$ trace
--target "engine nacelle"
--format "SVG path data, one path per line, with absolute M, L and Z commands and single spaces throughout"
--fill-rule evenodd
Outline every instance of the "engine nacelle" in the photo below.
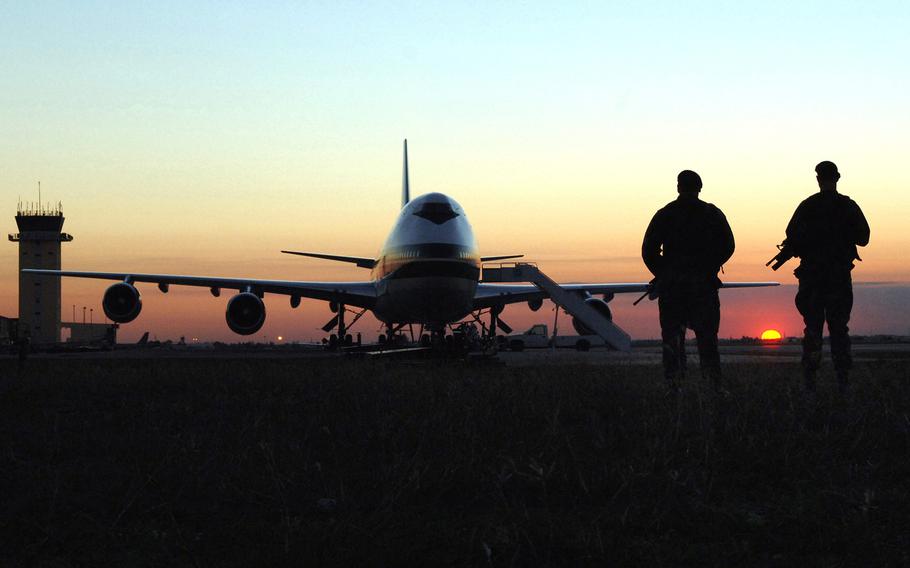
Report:
M 598 298 L 590 297 L 584 301 L 587 305 L 595 309 L 600 315 L 608 320 L 612 321 L 612 314 L 607 302 Z M 591 330 L 575 317 L 572 317 L 572 326 L 579 335 L 591 335 L 595 332 Z
M 102 301 L 102 307 L 107 318 L 117 323 L 128 323 L 136 319 L 141 311 L 142 305 L 140 294 L 138 290 L 132 285 L 126 282 L 120 282 L 109 287 L 105 292 Z
M 530 310 L 536 312 L 542 307 L 543 303 L 543 299 L 536 299 L 532 300 L 529 300 L 527 303 Z
M 260 330 L 264 323 L 266 315 L 265 306 L 262 300 L 255 294 L 248 292 L 242 292 L 229 299 L 226 310 L 226 321 L 230 329 L 234 332 L 241 335 L 251 335 Z

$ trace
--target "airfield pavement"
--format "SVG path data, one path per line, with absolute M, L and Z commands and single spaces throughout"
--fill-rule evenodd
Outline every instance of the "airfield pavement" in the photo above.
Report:
M 602 349 L 593 349 L 587 352 L 581 352 L 571 349 L 536 349 L 519 352 L 501 351 L 497 356 L 507 365 L 527 366 L 557 364 L 565 364 L 614 365 L 618 364 L 657 365 L 661 364 L 661 348 L 658 346 L 634 347 L 631 352 L 626 353 Z M 801 358 L 801 346 L 792 344 L 723 345 L 719 348 L 723 362 L 730 363 L 798 363 Z M 906 360 L 910 363 L 910 344 L 906 343 L 892 344 L 863 344 L 854 346 L 853 353 L 855 362 L 869 362 L 883 359 L 892 360 Z M 691 364 L 697 365 L 698 356 L 694 346 L 687 346 L 687 354 Z M 828 345 L 824 345 L 824 358 L 830 358 Z
M 910 566 L 910 348 L 858 345 L 854 383 L 844 396 L 837 393 L 826 361 L 816 395 L 799 388 L 799 346 L 727 346 L 722 349 L 729 394 L 721 397 L 695 376 L 677 396 L 667 396 L 655 347 L 637 348 L 632 353 L 527 351 L 465 361 L 358 359 L 323 352 L 162 350 L 125 349 L 115 352 L 54 354 L 30 357 L 20 369 L 14 356 L 0 357 L 0 566 L 464 566 L 795 566 Z
M 68 359 L 147 359 L 166 358 L 188 359 L 199 358 L 228 359 L 288 359 L 305 358 L 336 359 L 348 357 L 362 357 L 366 351 L 379 352 L 379 346 L 366 346 L 359 352 L 332 352 L 315 345 L 250 346 L 228 346 L 217 349 L 190 346 L 144 347 L 126 344 L 111 350 L 73 350 L 45 353 L 39 352 L 31 354 L 31 358 Z M 518 352 L 503 350 L 496 353 L 495 359 L 504 364 L 514 366 L 558 365 L 569 364 L 600 365 L 659 365 L 661 361 L 661 347 L 652 345 L 634 347 L 628 353 L 599 348 L 584 352 L 572 348 L 548 349 L 528 349 Z M 770 363 L 795 363 L 800 361 L 801 347 L 797 344 L 772 344 L 720 345 L 722 362 L 735 363 L 765 362 Z M 881 360 L 910 360 L 910 343 L 860 343 L 853 346 L 854 360 L 859 363 Z M 697 365 L 698 356 L 694 345 L 687 345 L 687 351 L 690 363 Z M 830 359 L 829 346 L 824 345 L 824 358 Z M 0 358 L 16 358 L 14 353 L 0 354 Z M 422 358 L 426 354 L 416 353 L 411 358 Z

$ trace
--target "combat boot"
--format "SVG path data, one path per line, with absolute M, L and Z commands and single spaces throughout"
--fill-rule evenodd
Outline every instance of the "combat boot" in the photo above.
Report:
M 677 370 L 676 372 L 668 373 L 665 376 L 667 386 L 667 390 L 665 394 L 665 397 L 669 398 L 677 396 L 681 391 L 681 380 L 685 375 Z
M 841 394 L 845 394 L 847 392 L 849 385 L 849 380 L 848 371 L 844 369 L 841 369 L 836 371 L 838 385 L 838 389 Z
M 816 390 L 816 378 L 817 370 L 810 368 L 804 368 L 803 373 L 804 384 L 804 388 L 806 391 L 814 393 Z
M 716 394 L 722 397 L 728 397 L 731 393 L 725 388 L 722 374 L 719 368 L 708 368 L 703 370 L 703 377 L 710 381 L 715 393 Z

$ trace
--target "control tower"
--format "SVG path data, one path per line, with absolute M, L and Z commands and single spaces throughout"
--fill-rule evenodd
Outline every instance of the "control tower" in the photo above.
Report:
M 20 269 L 61 269 L 61 243 L 72 241 L 72 236 L 62 232 L 64 218 L 61 205 L 48 206 L 20 202 L 17 208 L 16 221 L 19 232 L 8 236 L 10 241 L 19 243 L 19 336 L 29 335 L 31 343 L 36 345 L 60 342 L 61 322 L 61 279 L 22 274 Z

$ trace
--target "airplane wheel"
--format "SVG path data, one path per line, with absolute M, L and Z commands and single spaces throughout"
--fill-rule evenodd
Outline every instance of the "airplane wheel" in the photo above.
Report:
M 351 334 L 347 334 L 344 338 L 344 343 L 343 343 L 345 346 L 349 346 L 353 345 L 353 337 Z
M 420 339 L 420 345 L 423 347 L 430 347 L 432 343 L 432 342 L 431 338 L 429 334 L 423 334 Z
M 329 349 L 332 350 L 336 349 L 338 346 L 338 338 L 336 334 L 331 334 L 329 338 L 328 345 Z
M 386 342 L 386 336 L 383 334 L 379 334 L 378 338 L 377 340 L 379 344 L 385 344 Z

